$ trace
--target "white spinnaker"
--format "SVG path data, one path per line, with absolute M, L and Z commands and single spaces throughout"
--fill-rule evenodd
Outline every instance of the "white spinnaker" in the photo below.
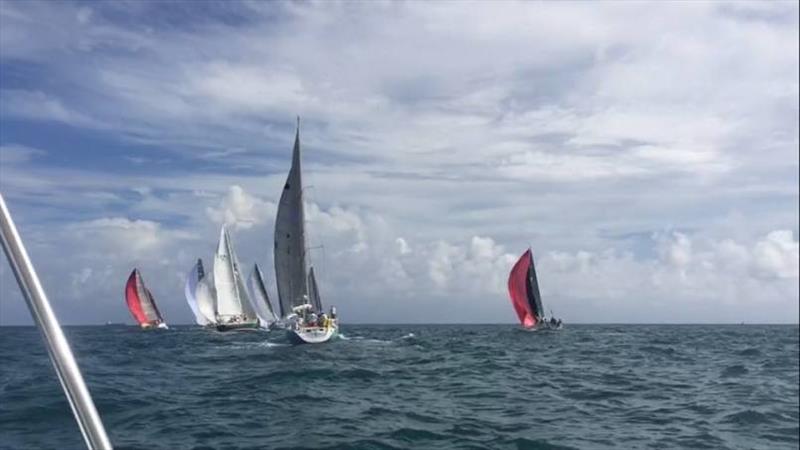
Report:
M 208 320 L 200 311 L 198 307 L 196 295 L 197 286 L 200 280 L 205 276 L 202 264 L 202 260 L 198 259 L 197 263 L 193 267 L 188 274 L 185 286 L 185 297 L 195 317 L 195 320 L 198 325 L 204 326 L 209 324 Z
M 249 284 L 251 291 L 251 299 L 261 322 L 264 326 L 268 326 L 277 321 L 277 317 L 275 315 L 269 300 L 262 274 L 256 263 L 249 277 Z

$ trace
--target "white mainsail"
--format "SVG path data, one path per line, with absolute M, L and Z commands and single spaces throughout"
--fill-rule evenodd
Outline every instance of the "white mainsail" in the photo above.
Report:
M 220 239 L 214 262 L 214 272 L 216 295 L 216 302 L 215 309 L 217 321 L 230 319 L 236 316 L 244 315 L 245 321 L 255 321 L 257 318 L 250 302 L 249 296 L 243 282 L 239 268 L 239 264 L 232 246 L 230 237 L 224 224 L 221 229 Z
M 196 292 L 200 281 L 205 278 L 205 273 L 201 259 L 198 259 L 197 262 L 190 271 L 187 276 L 185 287 L 185 297 L 195 317 L 196 324 L 203 326 L 207 325 L 211 322 L 208 317 L 202 313 L 198 305 Z M 213 308 L 212 310 L 212 318 L 213 316 Z
M 274 312 L 267 293 L 265 284 L 263 280 L 263 275 L 256 263 L 249 277 L 249 283 L 252 293 L 251 299 L 254 301 L 254 307 L 259 318 L 264 326 L 268 326 L 277 321 L 277 318 Z
M 274 257 L 276 277 L 281 316 L 285 317 L 291 313 L 293 307 L 308 303 L 308 293 L 306 259 L 306 248 L 304 224 L 304 213 L 300 147 L 299 138 L 299 118 L 294 146 L 291 167 L 279 202 L 276 219 L 274 241 Z

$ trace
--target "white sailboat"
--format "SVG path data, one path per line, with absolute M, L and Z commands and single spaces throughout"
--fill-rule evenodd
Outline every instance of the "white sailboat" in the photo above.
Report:
M 269 328 L 277 322 L 277 317 L 274 312 L 268 296 L 262 273 L 257 264 L 254 264 L 254 268 L 249 277 L 249 284 L 251 291 L 251 298 L 257 315 L 262 328 Z
M 300 145 L 299 138 L 299 117 L 290 170 L 280 198 L 275 225 L 274 246 L 275 269 L 281 315 L 283 322 L 291 324 L 287 331 L 289 339 L 295 343 L 318 343 L 327 342 L 338 333 L 338 325 L 334 307 L 328 317 L 323 312 L 319 292 L 313 271 L 308 269 L 307 262 Z
M 218 331 L 226 331 L 238 329 L 257 328 L 259 324 L 258 319 L 243 281 L 238 260 L 234 251 L 226 226 L 222 225 L 218 248 L 214 258 L 215 311 L 214 318 L 215 326 Z

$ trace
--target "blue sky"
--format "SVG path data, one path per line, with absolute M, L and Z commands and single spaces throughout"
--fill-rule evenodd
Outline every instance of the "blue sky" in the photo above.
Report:
M 319 274 L 324 303 L 336 304 L 346 322 L 510 322 L 515 319 L 504 287 L 509 268 L 529 244 L 534 248 L 545 304 L 568 322 L 797 322 L 798 302 L 798 7 L 796 2 L 587 3 L 255 2 L 1 2 L 0 7 L 0 185 L 59 316 L 65 324 L 130 320 L 121 293 L 130 269 L 139 267 L 169 323 L 189 323 L 191 313 L 183 298 L 183 279 L 198 256 L 210 264 L 221 223 L 230 223 L 240 260 L 272 274 L 272 235 L 275 207 L 289 164 L 296 115 L 301 115 L 309 233 Z M 6 261 L 0 264 L 0 325 L 30 323 Z

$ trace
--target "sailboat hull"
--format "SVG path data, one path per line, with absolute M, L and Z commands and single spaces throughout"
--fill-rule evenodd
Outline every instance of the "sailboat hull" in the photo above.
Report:
M 245 323 L 223 324 L 217 324 L 214 326 L 216 330 L 222 332 L 233 331 L 237 331 L 254 330 L 259 328 L 258 322 L 247 322 Z
M 319 327 L 302 327 L 300 328 L 287 330 L 288 339 L 294 344 L 317 344 L 324 343 L 329 341 L 338 335 L 338 327 L 329 327 L 325 328 Z
M 548 322 L 541 322 L 531 327 L 526 327 L 520 328 L 524 331 L 553 331 L 562 330 L 564 326 L 563 323 L 556 325 L 552 325 Z

